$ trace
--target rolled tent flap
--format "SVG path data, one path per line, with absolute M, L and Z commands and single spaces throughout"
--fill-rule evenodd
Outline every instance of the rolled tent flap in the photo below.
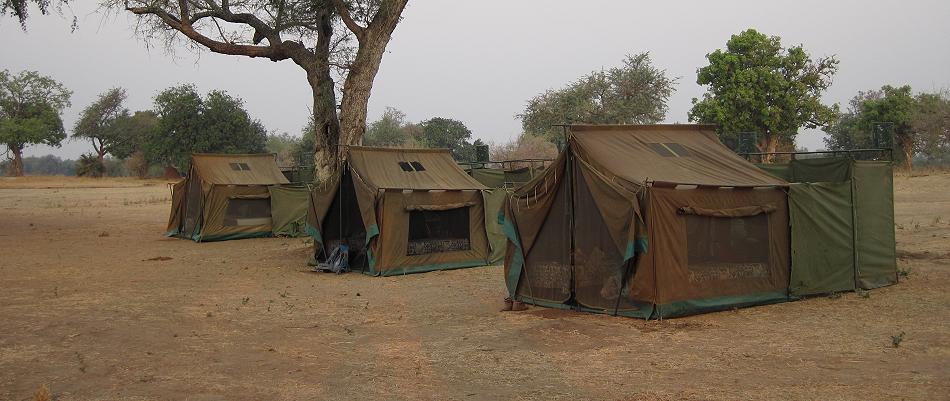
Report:
M 266 199 L 270 198 L 270 193 L 262 193 L 260 194 L 236 194 L 228 196 L 228 199 Z
M 685 206 L 677 209 L 677 214 L 684 215 L 693 215 L 711 217 L 728 217 L 726 218 L 757 216 L 755 215 L 771 213 L 777 210 L 776 204 L 766 204 L 764 205 L 759 205 L 720 209 L 712 209 L 693 206 Z
M 460 203 L 434 204 L 430 205 L 419 205 L 421 204 L 407 205 L 405 208 L 406 211 L 443 211 L 467 207 L 473 206 L 476 204 L 473 202 L 462 202 Z

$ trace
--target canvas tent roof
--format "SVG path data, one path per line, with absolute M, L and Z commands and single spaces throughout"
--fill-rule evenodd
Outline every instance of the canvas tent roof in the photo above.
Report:
M 192 164 L 199 177 L 207 183 L 225 185 L 265 185 L 288 184 L 289 182 L 277 167 L 275 154 L 192 154 Z
M 644 185 L 649 182 L 728 187 L 787 186 L 787 182 L 761 171 L 720 143 L 716 135 L 714 125 L 572 125 L 570 129 L 583 159 L 620 178 L 636 184 Z
M 464 172 L 456 163 L 447 149 L 397 149 L 353 146 L 349 148 L 349 163 L 363 181 L 376 189 L 444 190 L 483 190 L 487 188 Z

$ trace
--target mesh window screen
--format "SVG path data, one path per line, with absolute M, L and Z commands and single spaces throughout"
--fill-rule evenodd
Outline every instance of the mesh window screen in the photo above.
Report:
M 267 225 L 271 223 L 270 200 L 266 198 L 261 199 L 229 199 L 227 208 L 224 218 L 224 226 L 246 226 Z
M 200 181 L 196 178 L 189 178 L 188 187 L 186 193 L 184 218 L 183 221 L 182 234 L 186 236 L 191 236 L 196 228 L 197 223 L 200 216 L 201 192 Z
M 471 249 L 469 223 L 470 216 L 469 207 L 463 207 L 439 211 L 410 211 L 409 216 L 409 227 L 407 255 L 418 255 L 465 250 Z
M 760 214 L 755 216 L 728 218 L 690 215 L 686 217 L 689 281 L 696 283 L 712 283 L 728 280 L 769 277 L 769 239 L 768 218 L 766 214 Z

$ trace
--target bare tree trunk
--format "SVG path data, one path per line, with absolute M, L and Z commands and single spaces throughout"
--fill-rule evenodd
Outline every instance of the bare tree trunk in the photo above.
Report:
M 913 140 L 904 136 L 901 141 L 901 145 L 905 158 L 904 162 L 904 166 L 908 171 L 912 171 L 913 165 L 912 156 L 913 158 Z
M 313 93 L 313 114 L 314 122 L 313 126 L 315 142 L 314 155 L 314 168 L 317 179 L 322 182 L 330 178 L 337 169 L 339 162 L 339 157 L 338 147 L 340 135 L 340 125 L 336 111 L 336 103 L 332 80 L 328 70 L 324 77 L 316 76 L 323 74 L 316 73 L 312 74 L 308 73 L 308 80 L 311 85 Z
M 338 147 L 340 135 L 340 125 L 337 111 L 336 94 L 330 68 L 330 45 L 333 32 L 332 20 L 333 16 L 331 9 L 326 9 L 320 17 L 319 34 L 314 49 L 313 63 L 305 67 L 307 78 L 312 90 L 313 98 L 313 124 L 315 144 L 314 153 L 314 171 L 316 180 L 323 182 L 333 176 L 339 164 L 338 155 Z
M 773 153 L 777 150 L 779 143 L 780 138 L 776 135 L 772 135 L 766 132 L 766 135 L 760 139 L 757 145 L 759 152 L 768 153 L 762 156 L 761 159 L 762 163 L 769 164 L 773 162 L 775 156 Z
M 96 150 L 97 154 L 97 159 L 98 167 L 102 169 L 101 173 L 98 177 L 103 177 L 107 175 L 105 167 L 104 162 L 105 151 L 104 146 L 100 140 L 99 145 L 95 144 L 96 139 L 93 139 L 94 146 Z
M 341 144 L 351 145 L 360 143 L 366 128 L 367 105 L 370 97 L 375 77 L 378 73 L 381 61 L 394 30 L 399 21 L 408 0 L 395 0 L 382 3 L 376 15 L 367 27 L 361 28 L 354 24 L 348 15 L 344 16 L 344 22 L 356 29 L 355 33 L 359 41 L 358 51 L 344 83 L 341 107 L 341 115 L 340 124 L 341 128 L 340 139 Z
M 20 177 L 24 175 L 24 169 L 22 157 L 22 147 L 18 146 L 11 146 L 10 148 L 14 155 L 12 169 L 13 176 Z

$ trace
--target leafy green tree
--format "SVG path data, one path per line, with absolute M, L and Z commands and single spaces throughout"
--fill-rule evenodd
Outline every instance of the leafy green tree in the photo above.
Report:
M 265 148 L 267 152 L 276 154 L 278 164 L 282 166 L 287 166 L 296 164 L 297 160 L 294 153 L 302 139 L 285 132 L 280 134 L 274 133 L 268 134 L 266 139 Z
M 718 124 L 723 141 L 734 141 L 738 133 L 753 132 L 759 135 L 757 147 L 762 152 L 775 152 L 781 143 L 792 144 L 800 128 L 820 128 L 834 122 L 839 106 L 827 106 L 821 103 L 821 96 L 831 84 L 832 77 L 837 70 L 838 61 L 834 56 L 814 59 L 800 45 L 784 49 L 778 36 L 765 36 L 752 28 L 731 37 L 724 49 L 719 49 L 707 55 L 708 65 L 698 69 L 697 83 L 709 87 L 702 99 L 693 98 L 693 107 L 689 114 L 690 121 Z M 771 157 L 765 157 L 766 162 L 771 161 Z
M 405 129 L 405 114 L 397 109 L 388 106 L 380 119 L 370 124 L 362 143 L 367 146 L 374 146 L 391 147 L 406 145 L 410 140 L 409 134 Z
M 921 93 L 916 97 L 917 105 L 916 112 L 912 119 L 912 127 L 919 137 L 918 149 L 930 160 L 941 160 L 950 161 L 950 93 L 944 91 L 936 93 Z
M 875 147 L 870 129 L 862 118 L 862 109 L 865 101 L 877 99 L 882 96 L 881 91 L 861 91 L 850 100 L 848 108 L 839 114 L 838 118 L 823 129 L 826 135 L 823 140 L 828 150 L 842 150 L 868 148 Z
M 57 147 L 66 136 L 61 117 L 62 111 L 70 105 L 71 92 L 60 83 L 49 77 L 43 76 L 33 71 L 25 71 L 15 75 L 4 69 L 0 74 L 0 144 L 4 144 L 13 155 L 12 172 L 13 176 L 23 176 L 22 152 L 25 147 L 34 144 L 43 144 Z
M 259 121 L 251 119 L 244 107 L 241 99 L 233 97 L 221 91 L 211 91 L 203 99 L 192 85 L 183 85 L 167 89 L 156 96 L 154 110 L 158 117 L 157 124 L 145 140 L 143 148 L 149 160 L 175 166 L 183 169 L 190 165 L 190 153 L 259 153 L 264 151 L 267 131 Z
M 127 97 L 125 90 L 121 88 L 113 88 L 101 94 L 98 99 L 83 110 L 73 129 L 73 138 L 83 138 L 91 141 L 99 163 L 102 164 L 106 154 L 110 154 L 114 157 L 120 158 L 127 158 L 135 149 L 135 138 L 130 135 L 123 129 L 126 121 L 132 119 L 129 110 L 124 107 L 123 103 Z
M 917 105 L 910 86 L 894 87 L 886 84 L 881 90 L 881 96 L 875 99 L 868 99 L 862 103 L 860 124 L 864 127 L 869 127 L 873 130 L 875 125 L 888 127 L 894 137 L 895 145 L 899 146 L 902 152 L 904 167 L 912 169 L 913 157 L 917 144 L 917 136 L 913 129 L 912 124 Z
M 525 132 L 534 135 L 541 135 L 553 141 L 561 135 L 562 129 L 553 125 L 570 123 L 613 124 L 646 124 L 659 122 L 664 119 L 667 111 L 666 103 L 673 92 L 676 79 L 667 77 L 666 72 L 654 66 L 648 52 L 626 57 L 622 66 L 593 72 L 560 89 L 548 91 L 529 100 L 525 110 L 519 115 Z
M 460 121 L 451 119 L 436 117 L 425 121 L 421 123 L 422 130 L 421 143 L 424 147 L 433 148 L 442 148 L 451 149 L 456 160 L 463 160 L 469 151 L 466 149 L 472 145 L 467 141 L 472 137 L 472 132 Z

